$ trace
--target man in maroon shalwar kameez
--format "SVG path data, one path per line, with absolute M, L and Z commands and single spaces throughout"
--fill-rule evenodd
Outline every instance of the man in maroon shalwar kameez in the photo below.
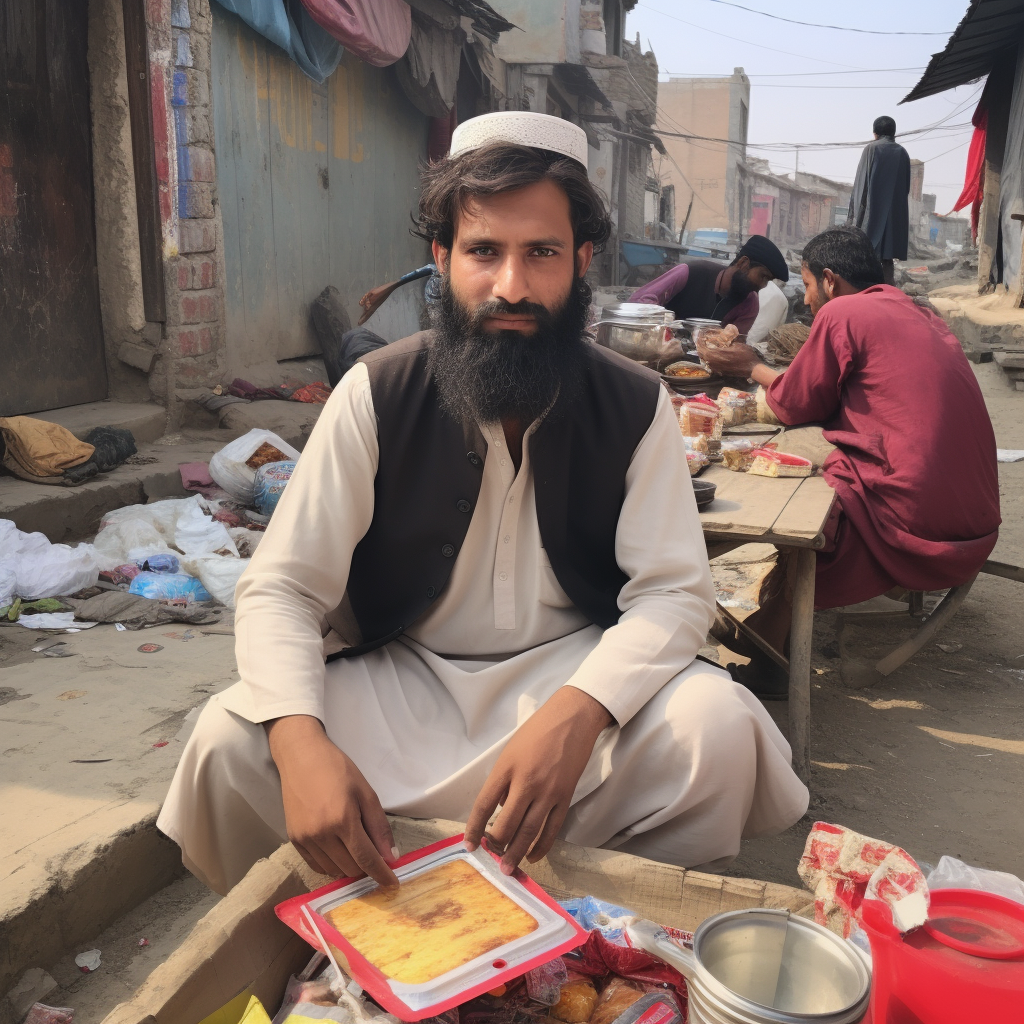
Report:
M 748 376 L 765 388 L 767 404 L 784 425 L 822 423 L 825 439 L 837 447 L 824 463 L 823 476 L 836 491 L 837 501 L 825 533 L 830 542 L 817 558 L 815 606 L 822 609 L 858 603 L 899 587 L 911 590 L 940 590 L 963 583 L 976 573 L 995 546 L 1000 519 L 995 437 L 979 386 L 959 343 L 941 319 L 892 286 L 882 284 L 882 269 L 866 236 L 857 228 L 835 228 L 818 235 L 804 249 L 802 274 L 815 320 L 807 341 L 784 374 L 771 369 L 745 344 L 701 353 L 712 369 L 734 376 Z M 780 648 L 788 629 L 788 610 L 764 608 L 747 622 Z

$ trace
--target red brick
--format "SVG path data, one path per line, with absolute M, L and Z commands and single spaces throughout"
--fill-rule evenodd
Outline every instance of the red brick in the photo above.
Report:
M 200 320 L 203 322 L 210 322 L 218 319 L 218 305 L 214 297 L 210 295 L 202 295 L 199 299 L 199 308 Z
M 215 265 L 213 261 L 205 258 L 194 265 L 194 287 L 199 288 L 206 289 L 213 288 L 215 281 Z
M 179 252 L 185 254 L 211 252 L 215 251 L 217 236 L 215 220 L 199 219 L 181 219 L 179 223 Z
M 193 270 L 192 265 L 186 261 L 181 261 L 177 267 L 177 286 L 179 290 L 187 290 L 192 288 Z
M 213 351 L 214 345 L 214 337 L 212 329 L 208 327 L 180 329 L 177 333 L 176 355 L 184 357 L 203 355 Z

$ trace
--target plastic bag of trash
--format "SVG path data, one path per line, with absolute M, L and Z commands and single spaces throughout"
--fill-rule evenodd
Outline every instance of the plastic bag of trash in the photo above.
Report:
M 17 580 L 17 576 L 11 567 L 0 564 L 0 607 L 4 607 L 10 605 L 15 597 Z
M 185 560 L 184 568 L 199 579 L 208 592 L 218 601 L 229 608 L 235 608 L 234 591 L 239 578 L 249 564 L 249 558 L 232 558 L 220 556 L 208 556 Z
M 254 482 L 254 498 L 256 509 L 263 515 L 272 516 L 296 466 L 294 459 L 265 464 L 257 469 Z
M 200 601 L 208 601 L 213 598 L 198 578 L 182 573 L 173 574 L 167 573 L 141 572 L 132 580 L 129 590 L 130 594 L 156 600 L 193 602 Z
M 167 553 L 158 553 L 136 560 L 136 565 L 140 571 L 171 573 L 178 573 L 180 569 L 179 559 L 174 555 Z
M 214 520 L 205 513 L 200 503 L 202 499 L 197 496 L 188 503 L 181 513 L 175 525 L 174 536 L 174 546 L 185 555 L 191 557 L 199 557 L 216 554 L 238 558 L 238 550 L 224 524 Z
M 209 468 L 211 478 L 234 498 L 246 505 L 253 505 L 255 476 L 258 468 L 265 464 L 299 458 L 299 453 L 276 434 L 267 430 L 256 428 L 226 445 L 210 459 Z
M 16 578 L 14 595 L 27 600 L 65 596 L 94 585 L 98 580 L 99 564 L 93 545 L 83 544 L 73 547 L 62 544 L 53 544 L 41 533 L 23 533 L 10 520 L 0 520 L 0 569 L 13 574 Z

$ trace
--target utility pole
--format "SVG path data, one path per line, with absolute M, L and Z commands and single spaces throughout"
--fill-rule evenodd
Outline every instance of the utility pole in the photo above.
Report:
M 799 172 L 799 159 L 800 147 L 796 145 L 795 150 L 795 174 L 794 181 Z

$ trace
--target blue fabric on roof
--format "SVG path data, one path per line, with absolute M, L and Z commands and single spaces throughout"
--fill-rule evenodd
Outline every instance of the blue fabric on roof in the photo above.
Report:
M 331 35 L 313 20 L 299 0 L 216 0 L 222 8 L 239 16 L 248 26 L 284 51 L 300 68 L 305 74 L 318 83 L 323 83 L 338 66 L 344 49 Z

